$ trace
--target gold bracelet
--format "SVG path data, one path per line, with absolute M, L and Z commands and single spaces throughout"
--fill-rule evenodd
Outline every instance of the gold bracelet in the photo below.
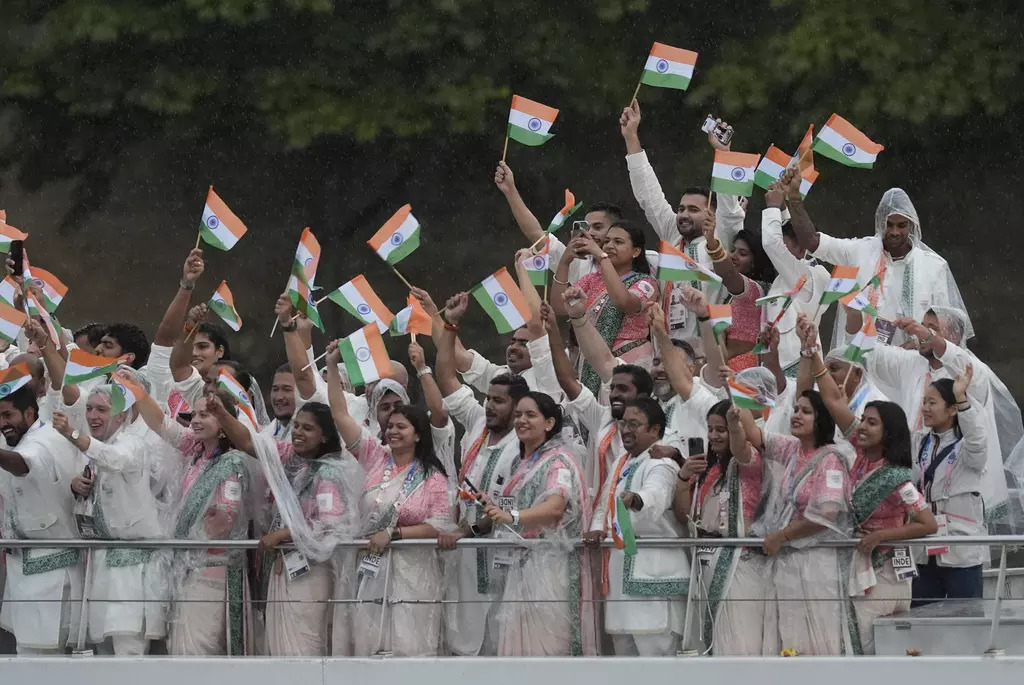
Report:
M 726 252 L 724 247 L 720 242 L 719 245 L 715 250 L 708 251 L 709 257 L 714 261 L 719 261 L 726 256 Z
M 558 280 L 557 276 L 553 275 L 552 278 L 555 283 L 568 286 L 569 284 L 568 280 L 564 281 Z
M 813 374 L 813 378 L 816 379 L 823 377 L 824 375 L 828 373 L 828 368 L 824 366 L 821 370 Z

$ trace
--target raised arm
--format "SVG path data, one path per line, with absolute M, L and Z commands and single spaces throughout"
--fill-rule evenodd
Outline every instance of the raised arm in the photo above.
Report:
M 766 208 L 762 212 L 762 245 L 777 271 L 787 289 L 794 288 L 801 278 L 807 279 L 798 297 L 804 301 L 813 295 L 814 284 L 809 264 L 806 260 L 793 255 L 785 243 L 782 230 L 782 211 L 785 207 L 785 198 L 786 192 L 781 182 L 777 181 L 772 183 L 765 195 Z
M 639 140 L 638 129 L 641 119 L 641 113 L 638 101 L 634 99 L 629 107 L 625 108 L 620 117 L 620 130 L 626 145 L 627 154 L 626 158 L 631 186 L 636 200 L 644 212 L 645 216 L 659 237 L 673 243 L 679 238 L 676 226 L 676 212 L 673 205 L 667 199 L 656 175 Z
M 442 394 L 430 368 L 427 364 L 423 348 L 417 342 L 410 342 L 408 352 L 410 363 L 415 370 L 423 392 L 425 402 L 429 411 L 431 424 L 436 428 L 445 428 L 448 423 L 448 412 L 444 404 Z
M 557 380 L 569 401 L 575 400 L 580 394 L 583 387 L 577 377 L 565 350 L 564 343 L 557 322 L 554 311 L 551 305 L 544 303 L 541 308 L 541 315 L 547 331 L 550 344 L 552 360 Z
M 217 419 L 221 429 L 232 444 L 241 451 L 252 456 L 257 456 L 253 443 L 253 439 L 251 431 L 228 411 L 215 393 L 209 393 L 205 396 L 207 410 Z
M 786 203 L 790 213 L 791 223 L 798 242 L 807 251 L 814 253 L 820 248 L 820 238 L 807 212 L 799 191 L 801 177 L 798 170 L 795 174 L 790 173 L 783 187 L 787 194 Z M 813 160 L 813 154 L 809 150 L 806 154 Z M 795 192 L 791 192 L 795 184 Z
M 441 340 L 445 321 L 441 316 L 436 305 L 427 291 L 414 287 L 411 292 L 413 296 L 419 300 L 425 311 L 432 319 L 432 336 L 435 341 Z M 468 372 L 473 363 L 473 354 L 465 348 L 456 335 L 454 355 L 456 370 L 460 373 Z
M 583 356 L 604 382 L 610 381 L 615 364 L 615 358 L 608 346 L 587 315 L 586 308 L 586 296 L 578 286 L 572 286 L 565 291 L 563 298 L 563 307 L 569 317 Z
M 296 387 L 301 398 L 308 401 L 315 394 L 317 387 L 315 376 L 317 366 L 309 366 L 307 352 L 311 339 L 312 321 L 301 313 L 292 321 L 297 313 L 294 309 L 290 298 L 286 293 L 282 293 L 275 304 L 275 313 L 278 319 L 279 327 L 283 332 L 286 355 L 296 383 Z
M 689 400 L 693 392 L 694 386 L 693 370 L 684 352 L 673 345 L 667 329 L 663 311 L 657 302 L 648 307 L 649 325 L 654 336 L 661 359 L 671 386 L 684 402 Z
M 568 251 L 586 253 L 592 256 L 599 267 L 602 278 L 612 304 L 621 311 L 627 314 L 633 314 L 641 311 L 643 301 L 635 294 L 629 291 L 622 279 L 600 246 L 587 234 L 580 233 L 570 243 Z M 624 249 L 626 245 L 618 245 L 617 249 Z
M 341 360 L 341 356 L 338 346 L 338 340 L 333 340 L 328 346 L 325 362 L 327 373 L 328 399 L 333 419 L 346 446 L 355 444 L 360 438 L 362 429 L 359 423 L 349 414 L 338 366 Z
M 998 436 L 988 436 L 983 415 L 984 409 L 980 404 L 972 404 L 967 392 L 974 377 L 973 364 L 967 364 L 965 371 L 954 380 L 954 392 L 958 414 L 958 421 L 965 446 L 965 465 L 977 471 L 984 471 L 988 452 L 988 439 L 997 439 Z
M 749 415 L 749 413 L 739 409 L 735 405 L 731 405 L 727 412 L 727 422 L 730 444 L 730 450 L 733 456 L 742 464 L 749 464 L 753 457 L 752 447 L 743 424 L 742 414 L 745 413 Z
M 843 435 L 847 435 L 858 419 L 849 408 L 847 399 L 826 368 L 817 347 L 817 327 L 804 313 L 798 314 L 797 329 L 803 351 L 800 361 L 800 379 L 798 388 L 802 389 L 809 375 L 817 383 L 819 393 L 834 421 Z
M 154 344 L 166 347 L 171 347 L 182 332 L 182 326 L 189 308 L 192 294 L 196 284 L 203 273 L 205 268 L 202 249 L 196 248 L 190 252 L 183 266 L 183 274 L 177 291 L 158 326 L 154 340 Z
M 208 312 L 208 306 L 204 303 L 191 308 L 188 313 L 185 324 L 186 334 L 179 334 L 174 342 L 170 358 L 170 364 L 172 376 L 175 382 L 182 382 L 190 378 L 193 368 L 191 364 L 193 352 L 193 341 L 195 336 L 192 332 L 205 320 Z
M 730 294 L 737 296 L 742 294 L 746 287 L 746 282 L 735 266 L 730 256 L 726 251 L 724 246 L 718 239 L 716 233 L 716 216 L 709 213 L 704 220 L 703 231 L 706 241 L 706 247 L 713 260 L 713 267 L 716 273 L 722 277 L 724 283 Z
M 25 328 L 26 337 L 38 347 L 42 355 L 42 360 L 46 368 L 50 383 L 50 387 L 54 390 L 61 390 L 62 401 L 68 407 L 76 405 L 81 395 L 78 385 L 63 386 L 63 381 L 66 368 L 66 361 L 57 348 L 40 322 L 30 318 L 26 321 Z
M 551 290 L 549 300 L 556 314 L 565 315 L 564 304 L 564 294 L 568 286 L 569 270 L 569 266 L 575 258 L 575 252 L 571 243 L 563 252 L 557 264 L 555 273 L 552 279 Z
M 910 317 L 901 317 L 895 323 L 896 326 L 904 331 L 907 336 L 913 336 L 917 338 L 919 342 L 919 350 L 922 352 L 927 352 L 929 348 L 936 358 L 942 358 L 946 353 L 947 343 L 944 337 L 940 333 L 926 327 Z
M 496 168 L 494 180 L 495 184 L 504 195 L 512 212 L 517 224 L 525 237 L 532 244 L 541 238 L 544 231 L 539 221 L 527 206 L 521 196 L 515 184 L 514 175 L 511 168 L 502 160 Z
M 706 364 L 701 370 L 701 376 L 705 383 L 714 388 L 722 388 L 723 384 L 716 371 L 727 363 L 721 352 L 721 347 L 716 343 L 709 319 L 707 300 L 703 292 L 684 283 L 682 295 L 684 306 L 698 317 L 699 331 L 702 343 Z M 705 368 L 711 370 L 710 375 L 704 373 Z
M 541 298 L 537 291 L 536 287 L 530 278 L 529 273 L 522 261 L 532 256 L 532 252 L 528 248 L 524 248 L 517 251 L 515 257 L 515 270 L 519 286 L 535 318 L 539 317 L 539 313 Z M 544 277 L 548 277 L 547 272 Z
M 777 394 L 781 395 L 787 387 L 789 381 L 786 377 L 779 358 L 780 334 L 777 327 L 772 327 L 761 331 L 758 338 L 758 342 L 766 346 L 767 351 L 760 355 L 761 364 L 772 373 L 776 381 Z

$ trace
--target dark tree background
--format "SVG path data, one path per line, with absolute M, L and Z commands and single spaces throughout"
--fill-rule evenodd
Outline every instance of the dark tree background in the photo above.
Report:
M 1021 284 L 1017 251 L 1024 207 L 1019 195 L 1023 22 L 1016 2 L 893 0 L 880 4 L 835 0 L 721 0 L 715 4 L 665 0 L 594 0 L 584 3 L 399 0 L 353 3 L 316 0 L 3 0 L 0 51 L 0 198 L 12 224 L 29 231 L 32 260 L 58 273 L 72 289 L 59 314 L 66 325 L 109 319 L 113 311 L 152 330 L 173 293 L 211 182 L 251 230 L 230 254 L 210 250 L 201 296 L 227 277 L 246 325 L 234 341 L 240 359 L 265 374 L 284 358 L 279 340 L 268 344 L 274 297 L 284 286 L 295 243 L 303 226 L 311 226 L 325 248 L 317 284 L 329 289 L 362 272 L 394 311 L 404 304 L 405 290 L 364 243 L 393 211 L 408 201 L 423 225 L 423 247 L 401 265 L 402 272 L 441 299 L 507 264 L 523 242 L 491 177 L 501 150 L 510 95 L 518 93 L 561 109 L 554 140 L 542 148 L 509 147 L 519 187 L 543 222 L 560 207 L 565 185 L 585 202 L 614 200 L 639 217 L 628 182 L 617 123 L 654 40 L 700 52 L 690 92 L 642 89 L 642 139 L 673 203 L 683 185 L 708 182 L 712 155 L 698 128 L 708 111 L 736 126 L 735 150 L 763 153 L 771 142 L 792 152 L 806 127 L 837 111 L 886 147 L 874 171 L 848 170 L 825 161 L 808 205 L 821 230 L 847 236 L 871 234 L 876 200 L 892 184 L 908 190 L 922 218 L 925 240 L 950 261 L 979 333 L 972 346 L 1016 391 L 1024 391 L 1018 341 L 1024 334 L 1018 303 Z M 474 310 L 464 338 L 493 356 L 501 346 L 484 314 Z M 323 307 L 330 334 L 345 335 L 358 323 L 328 303 Z M 759 226 L 761 191 L 753 196 L 747 221 Z M 404 360 L 404 343 L 391 342 L 391 355 Z

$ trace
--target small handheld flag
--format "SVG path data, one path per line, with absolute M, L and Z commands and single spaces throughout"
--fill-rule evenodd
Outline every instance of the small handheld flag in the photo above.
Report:
M 26 385 L 31 381 L 31 373 L 26 363 L 21 363 L 12 366 L 0 373 L 0 399 L 10 395 Z
M 505 266 L 471 289 L 472 294 L 492 319 L 499 333 L 511 333 L 526 323 L 532 315 L 524 295 L 507 271 Z
M 636 554 L 637 550 L 634 530 L 632 525 L 630 512 L 620 498 L 615 497 L 616 505 L 611 524 L 612 537 L 616 548 L 623 551 L 628 556 L 632 556 Z
M 127 361 L 128 357 L 112 358 L 91 354 L 79 349 L 71 349 L 65 371 L 63 383 L 64 387 L 76 385 L 82 382 L 116 371 L 118 365 Z
M 225 390 L 235 398 L 239 410 L 245 413 L 254 427 L 258 427 L 257 418 L 248 393 L 234 376 L 226 370 L 221 369 L 218 376 L 218 387 Z
M 574 195 L 567 187 L 565 190 L 565 202 L 562 209 L 554 215 L 546 230 L 546 234 L 551 234 L 560 229 L 568 218 L 582 207 L 582 202 L 577 203 Z
M 701 265 L 667 241 L 661 240 L 659 244 L 659 264 L 656 278 L 660 281 L 682 282 L 687 281 L 700 281 L 721 283 L 722 279 L 717 274 Z
M 734 380 L 728 380 L 730 396 L 734 405 L 739 408 L 754 411 L 760 411 L 775 407 L 775 402 L 769 398 L 759 393 L 755 390 L 739 383 Z
M 292 274 L 289 279 L 286 290 L 294 308 L 311 320 L 314 325 L 320 330 L 324 331 L 324 326 L 318 310 L 317 304 L 314 300 L 308 283 L 303 279 L 296 275 Z
M 884 146 L 874 142 L 846 120 L 834 113 L 822 128 L 812 146 L 813 151 L 844 165 L 859 168 L 872 168 L 880 152 L 884 150 Z
M 33 291 L 27 290 L 25 297 L 25 303 L 27 310 L 28 316 L 38 316 L 41 322 L 46 329 L 48 335 L 57 349 L 63 349 L 63 344 L 59 333 L 48 311 L 36 296 Z
M 242 325 L 242 321 L 234 305 L 232 293 L 228 287 L 227 282 L 223 280 L 208 303 L 209 308 L 215 313 L 234 331 L 239 331 Z
M 843 358 L 852 363 L 862 363 L 867 355 L 875 348 L 877 341 L 877 330 L 873 318 L 867 317 L 860 331 L 856 334 L 848 345 Z
M 389 330 L 392 336 L 411 334 L 432 335 L 432 322 L 430 317 L 416 298 L 410 294 L 408 298 L 408 306 L 400 311 L 390 323 Z
M 42 292 L 42 300 L 47 310 L 51 313 L 55 312 L 68 292 L 68 287 L 64 284 L 52 273 L 39 267 L 33 267 L 32 275 L 35 285 L 39 286 Z
M 877 272 L 862 289 L 845 297 L 840 300 L 841 304 L 854 310 L 861 311 L 864 315 L 872 317 L 877 316 L 877 309 L 871 295 L 876 289 L 880 288 L 881 276 Z
M 368 242 L 382 260 L 391 265 L 397 264 L 420 246 L 420 225 L 416 218 L 411 214 L 411 204 L 406 204 L 395 213 L 374 235 Z
M 366 278 L 360 274 L 326 296 L 365 324 L 376 323 L 381 333 L 387 331 L 390 323 L 395 318 L 370 286 Z
M 392 374 L 390 362 L 380 332 L 375 324 L 370 324 L 339 341 L 339 350 L 353 386 L 361 386 Z
M 655 42 L 645 64 L 639 83 L 655 87 L 687 90 L 693 75 L 698 53 L 691 51 Z M 634 97 L 638 93 L 640 85 L 638 84 Z
M 0 283 L 0 300 L 12 307 L 14 306 L 16 296 L 21 290 L 20 286 L 13 279 L 9 274 Z
M 305 227 L 300 237 L 292 267 L 292 273 L 301 278 L 312 288 L 314 286 L 316 273 L 321 254 L 321 246 L 309 227 Z
M 539 146 L 549 141 L 553 136 L 549 131 L 559 112 L 558 110 L 517 95 L 513 95 L 507 129 L 507 137 L 522 144 L 530 146 Z
M 111 376 L 111 414 L 116 415 L 124 412 L 131 408 L 145 393 L 143 389 L 137 385 L 124 379 L 115 376 Z
M 732 316 L 731 305 L 726 304 L 724 305 L 708 305 L 708 315 L 710 319 L 710 324 L 717 342 L 720 344 L 724 342 L 724 336 L 727 330 L 732 324 Z
M 203 212 L 199 232 L 200 238 L 208 244 L 218 249 L 225 251 L 229 250 L 248 232 L 246 227 L 213 190 L 213 186 L 210 186 Z
M 742 153 L 720 150 L 716 150 L 711 183 L 711 191 L 726 195 L 749 196 L 753 193 L 755 171 L 761 156 L 755 154 Z
M 21 231 L 10 225 L 5 222 L 0 222 L 0 252 L 9 253 L 11 242 L 15 240 L 19 240 L 23 241 L 28 238 L 28 234 Z
M 551 262 L 547 244 L 542 252 L 532 255 L 521 261 L 521 263 L 527 272 L 530 282 L 537 286 L 543 287 L 547 284 L 549 271 Z
M 18 334 L 28 319 L 28 315 L 24 312 L 0 302 L 0 338 L 12 344 L 16 343 Z
M 857 292 L 859 288 L 857 280 L 858 272 L 858 267 L 838 265 L 833 268 L 832 276 L 823 293 L 819 304 L 825 306 L 840 300 Z

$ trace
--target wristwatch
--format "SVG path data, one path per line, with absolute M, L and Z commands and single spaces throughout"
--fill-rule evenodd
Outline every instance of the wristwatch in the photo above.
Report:
M 294 332 L 297 328 L 297 323 L 294 321 L 292 321 L 287 324 L 282 324 L 280 327 L 283 332 Z
M 519 525 L 520 519 L 520 512 L 516 509 L 511 509 L 510 513 L 512 517 L 512 525 Z
M 433 373 L 431 367 L 425 366 L 417 371 L 417 377 L 421 377 L 425 375 Z
M 598 264 L 599 263 L 605 259 L 609 258 L 608 257 L 607 253 L 606 253 L 602 251 L 597 260 Z
M 77 443 L 81 436 L 80 430 L 74 429 L 71 433 L 69 437 L 70 441 Z

